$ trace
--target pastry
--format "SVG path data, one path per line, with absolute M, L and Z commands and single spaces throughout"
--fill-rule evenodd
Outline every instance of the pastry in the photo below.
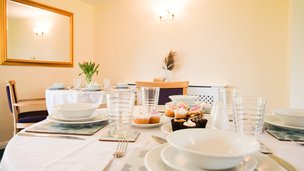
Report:
M 184 129 L 186 127 L 182 124 L 187 121 L 184 119 L 179 119 L 173 118 L 175 119 L 171 119 L 172 131 L 175 131 L 180 129 Z
M 186 118 L 188 113 L 188 105 L 182 102 L 180 102 L 176 105 L 176 109 L 174 109 L 174 112 L 175 118 L 179 119 L 182 118 Z
M 146 112 L 145 108 L 139 108 L 135 111 L 134 109 L 133 120 L 136 124 L 149 124 L 150 116 L 151 115 L 147 112 Z
M 189 117 L 194 114 L 203 114 L 203 110 L 201 105 L 195 105 L 193 106 L 189 109 L 188 116 Z
M 174 109 L 176 108 L 174 104 L 175 103 L 169 102 L 165 104 L 165 115 L 169 117 L 174 117 L 175 116 L 174 113 Z
M 205 128 L 207 123 L 207 119 L 203 118 L 203 114 L 201 113 L 199 114 L 192 114 L 190 117 L 182 119 L 175 118 L 171 120 L 172 130 L 175 131 L 180 129 L 193 128 Z
M 150 117 L 149 122 L 149 124 L 156 124 L 160 122 L 160 120 L 161 114 L 156 111 L 151 111 L 150 115 L 151 113 Z
M 183 108 L 176 108 L 178 109 L 174 109 L 175 118 L 179 119 L 184 118 L 186 118 L 188 113 L 188 110 Z

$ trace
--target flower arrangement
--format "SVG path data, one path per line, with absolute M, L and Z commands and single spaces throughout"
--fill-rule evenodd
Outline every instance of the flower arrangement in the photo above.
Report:
M 79 63 L 79 66 L 82 71 L 83 72 L 79 73 L 79 77 L 80 76 L 83 74 L 85 74 L 86 80 L 88 84 L 92 81 L 92 78 L 95 73 L 96 73 L 97 76 L 98 74 L 98 70 L 99 64 L 95 65 L 95 62 L 90 62 L 92 61 L 88 62 Z
M 172 70 L 174 69 L 175 65 L 175 60 L 174 58 L 176 54 L 177 53 L 171 50 L 168 55 L 167 55 L 163 61 L 163 67 L 161 67 L 165 70 L 173 71 Z

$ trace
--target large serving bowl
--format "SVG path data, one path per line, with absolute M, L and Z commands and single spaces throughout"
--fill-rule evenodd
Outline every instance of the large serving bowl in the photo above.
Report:
M 252 154 L 258 151 L 260 147 L 259 143 L 252 137 L 238 134 L 234 132 L 220 130 L 210 129 L 199 129 L 186 129 L 177 131 L 170 133 L 167 137 L 168 143 L 188 158 L 190 162 L 199 167 L 205 169 L 215 170 L 231 168 L 239 164 L 243 160 L 246 155 Z
M 99 106 L 98 104 L 88 103 L 70 103 L 68 104 L 64 104 L 58 105 L 54 107 L 55 112 L 63 117 L 68 118 L 83 118 L 91 116 L 94 112 Z
M 172 102 L 176 104 L 180 102 L 183 102 L 189 105 L 190 105 L 194 104 L 197 98 L 196 96 L 182 95 L 172 95 L 168 97 L 172 100 Z
M 273 113 L 278 116 L 280 121 L 281 121 L 287 125 L 300 127 L 304 127 L 304 109 L 288 108 L 284 108 L 280 109 L 277 109 L 273 110 Z

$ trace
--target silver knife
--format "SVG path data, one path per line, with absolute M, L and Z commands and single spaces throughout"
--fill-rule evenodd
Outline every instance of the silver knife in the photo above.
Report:
M 296 168 L 294 167 L 289 163 L 283 159 L 273 154 L 271 150 L 262 143 L 259 144 L 261 144 L 260 151 L 261 153 L 265 154 L 269 157 L 275 161 L 283 167 L 289 171 L 296 171 Z
M 42 134 L 37 134 L 29 133 L 21 132 L 16 135 L 20 136 L 24 136 L 35 137 L 42 137 L 57 138 L 68 139 L 81 140 L 85 140 L 85 138 L 78 137 L 65 135 L 58 135 Z
M 167 140 L 161 137 L 153 135 L 150 136 L 157 142 L 161 144 L 168 143 Z

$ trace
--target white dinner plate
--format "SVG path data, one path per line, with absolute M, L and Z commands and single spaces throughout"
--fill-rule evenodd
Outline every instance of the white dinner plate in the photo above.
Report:
M 74 122 L 68 121 L 64 121 L 58 120 L 53 118 L 52 115 L 50 115 L 47 117 L 47 121 L 48 120 L 55 123 L 66 124 L 83 124 L 94 123 L 104 121 L 108 119 L 108 118 L 107 114 L 101 113 L 99 113 L 98 115 L 91 120 L 85 121 L 72 121 Z
M 130 124 L 134 127 L 141 128 L 152 128 L 157 127 L 165 123 L 166 122 L 162 122 L 154 124 L 138 124 L 133 121 L 132 120 L 132 124 Z
M 83 88 L 82 91 L 101 91 L 103 89 L 99 88 Z
M 161 129 L 161 131 L 167 134 L 171 133 L 172 131 L 172 129 L 171 122 L 169 122 L 167 123 L 162 125 L 160 129 Z
M 155 124 L 138 124 L 133 121 L 132 120 L 132 124 L 130 124 L 134 127 L 141 128 L 152 128 L 157 127 L 166 123 L 170 121 L 168 117 L 164 115 L 162 115 L 160 119 L 160 122 Z
M 52 90 L 65 90 L 69 88 L 64 87 L 50 87 L 47 89 Z
M 185 156 L 180 153 L 173 147 L 169 145 L 166 146 L 166 147 L 162 149 L 161 154 L 161 158 L 164 163 L 168 166 L 174 169 L 179 170 L 186 170 L 196 171 L 200 171 L 204 170 L 200 168 L 190 162 Z M 224 169 L 227 171 L 239 171 L 241 170 L 252 171 L 256 168 L 257 164 L 257 159 L 253 156 L 248 156 L 243 162 L 238 165 L 234 167 L 229 169 Z
M 74 122 L 89 121 L 93 120 L 97 115 L 98 117 L 98 113 L 95 113 L 91 115 L 92 116 L 81 118 L 68 118 L 64 117 L 59 114 L 52 114 L 52 118 L 57 120 L 59 121 Z
M 164 145 L 160 145 L 152 149 L 145 155 L 144 162 L 146 167 L 148 171 L 174 171 L 174 170 L 170 168 L 164 163 L 162 161 L 160 157 L 160 154 L 163 148 L 164 148 L 168 145 L 166 144 L 162 144 Z
M 163 144 L 161 145 L 156 147 L 150 150 L 145 156 L 144 162 L 146 167 L 148 171 L 176 171 L 165 164 L 161 159 L 161 151 L 169 144 Z M 259 153 L 257 153 L 251 156 L 256 159 L 257 165 L 255 169 L 257 171 L 274 170 L 278 171 L 282 171 L 282 168 L 273 160 L 266 155 Z M 200 171 L 204 171 L 202 168 Z M 238 170 L 241 171 L 242 169 Z
M 269 124 L 272 125 L 286 129 L 293 130 L 304 130 L 304 127 L 299 127 L 287 125 L 281 121 L 279 120 L 278 116 L 272 115 L 265 115 L 264 120 L 264 122 Z

